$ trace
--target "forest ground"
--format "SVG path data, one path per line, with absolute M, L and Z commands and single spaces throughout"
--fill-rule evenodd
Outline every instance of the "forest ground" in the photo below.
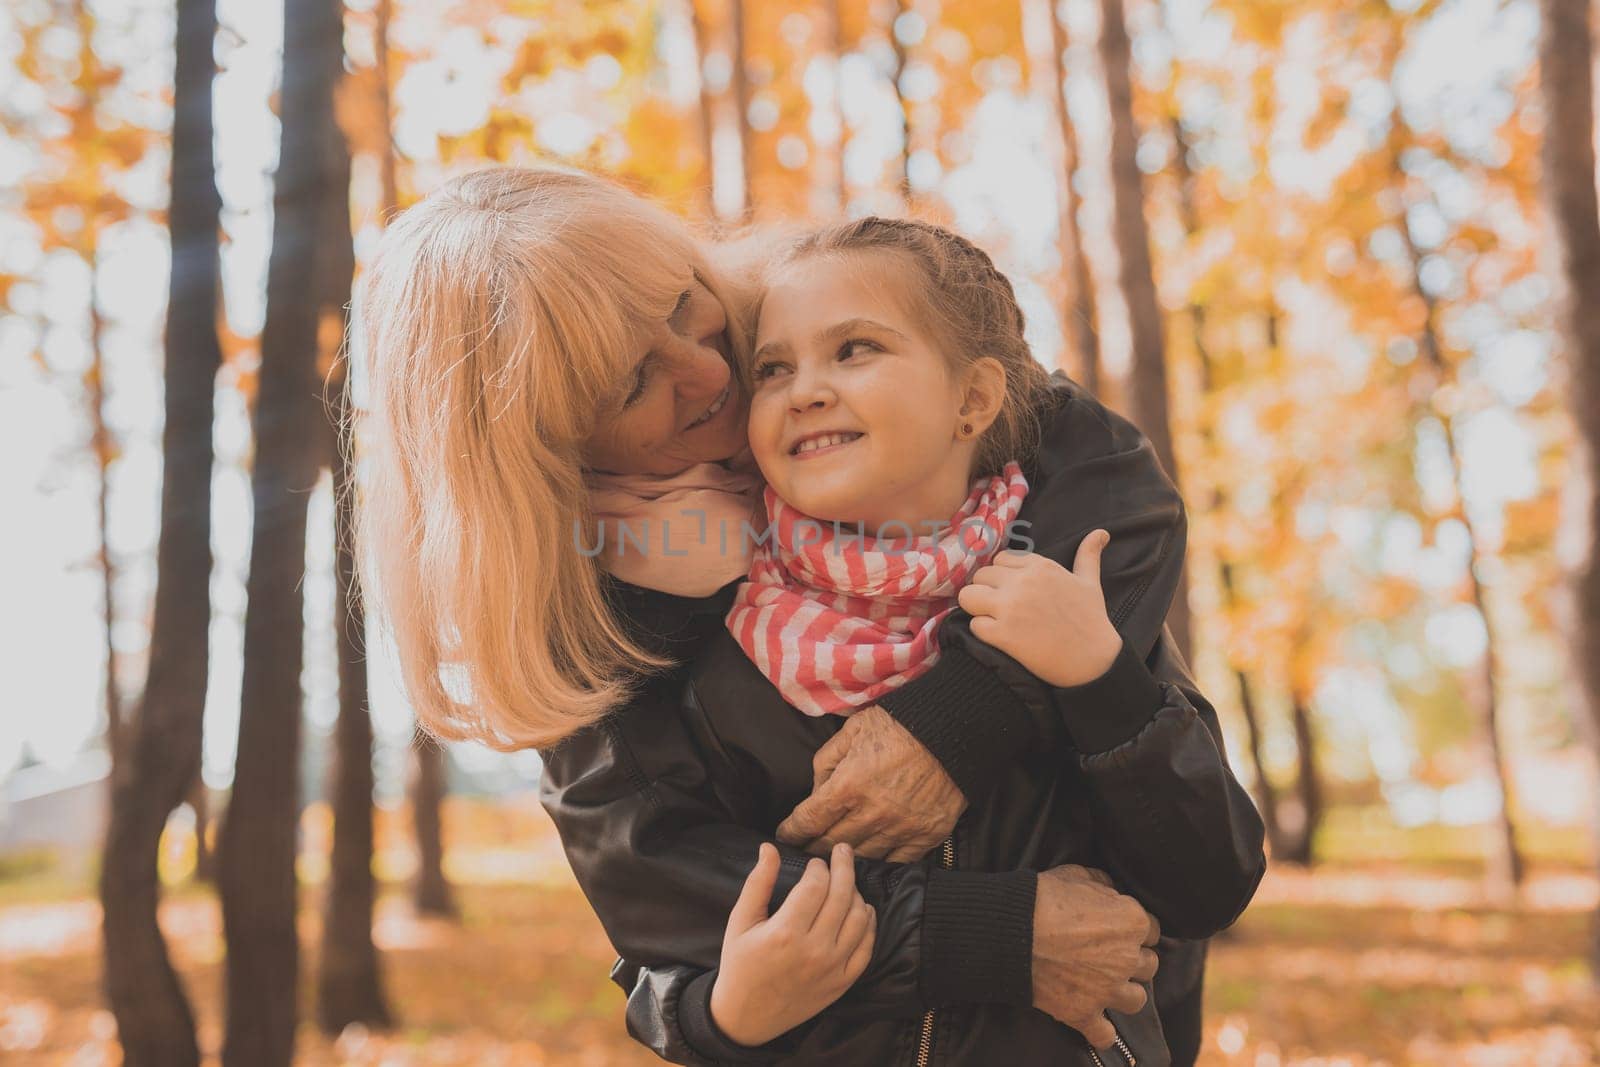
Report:
M 1491 902 L 1480 889 L 1474 828 L 1398 831 L 1378 819 L 1341 811 L 1322 840 L 1330 859 L 1310 873 L 1275 866 L 1242 921 L 1214 945 L 1208 979 L 1204 1064 L 1260 1067 L 1406 1065 L 1497 1067 L 1600 1065 L 1600 994 L 1582 960 L 1593 933 L 1589 917 L 1600 891 L 1586 866 L 1582 833 L 1533 828 L 1533 876 L 1516 907 Z M 299 1062 L 309 1065 L 475 1065 L 627 1065 L 659 1062 L 630 1043 L 622 1027 L 623 994 L 606 979 L 613 953 L 569 873 L 549 824 L 531 797 L 493 804 L 453 800 L 446 812 L 451 872 L 463 910 L 460 923 L 414 917 L 400 877 L 407 860 L 402 819 L 388 812 L 380 820 L 378 871 L 386 879 L 376 928 L 399 1028 L 385 1035 L 350 1031 L 330 1041 L 303 1024 Z M 17 857 L 0 861 L 0 1062 L 21 1066 L 117 1064 L 113 1020 L 100 1006 L 97 905 L 90 872 Z M 213 1053 L 221 1046 L 222 941 L 218 909 L 210 888 L 182 878 L 193 844 L 170 835 L 163 867 L 180 883 L 167 893 L 161 917 L 200 1015 L 202 1045 Z M 303 862 L 302 970 L 314 973 L 322 869 Z M 325 855 L 326 813 L 314 808 L 305 821 L 306 856 Z M 304 1020 L 311 1016 L 308 976 Z

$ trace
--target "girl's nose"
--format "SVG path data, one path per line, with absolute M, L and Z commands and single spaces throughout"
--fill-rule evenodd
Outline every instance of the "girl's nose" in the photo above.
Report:
M 836 400 L 836 394 L 826 373 L 801 365 L 791 379 L 789 390 L 789 404 L 794 413 L 825 408 Z

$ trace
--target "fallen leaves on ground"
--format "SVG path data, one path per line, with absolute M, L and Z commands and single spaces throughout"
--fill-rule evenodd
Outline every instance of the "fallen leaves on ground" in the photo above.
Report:
M 1245 919 L 1214 944 L 1208 978 L 1204 1064 L 1220 1067 L 1525 1067 L 1600 1066 L 1600 994 L 1583 963 L 1591 913 L 1600 892 L 1591 876 L 1566 866 L 1537 871 L 1515 906 L 1494 903 L 1469 875 L 1370 862 L 1304 871 L 1272 869 Z M 381 901 L 374 933 L 384 954 L 387 990 L 402 1024 L 386 1034 L 353 1027 L 332 1040 L 303 1025 L 297 1062 L 314 1067 L 496 1067 L 606 1067 L 659 1062 L 628 1039 L 622 1026 L 623 994 L 606 979 L 613 952 L 562 861 L 547 821 L 518 819 L 514 836 L 461 834 L 451 858 L 463 911 L 460 922 L 416 917 L 400 887 L 392 885 Z M 9 891 L 0 904 L 0 1060 L 21 1067 L 116 1065 L 115 1023 L 99 999 L 99 906 L 85 891 L 52 891 L 47 898 Z M 222 941 L 218 906 L 207 888 L 188 885 L 169 893 L 160 916 L 199 1016 L 201 1042 L 214 1063 L 221 1043 Z M 303 969 L 308 978 L 302 1017 L 308 1020 L 319 914 L 314 886 L 302 900 Z

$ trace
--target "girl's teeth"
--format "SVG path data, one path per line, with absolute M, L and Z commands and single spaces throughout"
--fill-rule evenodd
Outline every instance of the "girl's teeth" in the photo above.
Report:
M 847 443 L 854 440 L 860 436 L 859 434 L 845 434 L 841 433 L 821 436 L 803 441 L 795 450 L 795 455 L 835 445 Z

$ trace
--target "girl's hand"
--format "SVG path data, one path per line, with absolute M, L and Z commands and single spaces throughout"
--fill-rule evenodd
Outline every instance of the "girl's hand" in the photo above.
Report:
M 958 595 L 958 604 L 973 617 L 971 627 L 977 637 L 1014 658 L 1039 679 L 1057 687 L 1079 686 L 1099 678 L 1113 663 L 1123 642 L 1108 618 L 1100 582 L 1100 559 L 1110 536 L 1105 530 L 1094 530 L 1082 541 L 1071 571 L 1045 557 L 1029 553 L 1001 552 L 992 564 L 980 569 Z
M 767 908 L 781 868 L 776 846 L 762 844 L 757 861 L 729 917 L 718 974 L 710 999 L 711 1015 L 724 1034 L 739 1045 L 762 1045 L 814 1016 L 838 999 L 866 969 L 875 940 L 875 912 L 855 890 L 853 858 L 848 845 L 835 846 L 829 863 L 813 858 L 782 906 L 769 917 Z

